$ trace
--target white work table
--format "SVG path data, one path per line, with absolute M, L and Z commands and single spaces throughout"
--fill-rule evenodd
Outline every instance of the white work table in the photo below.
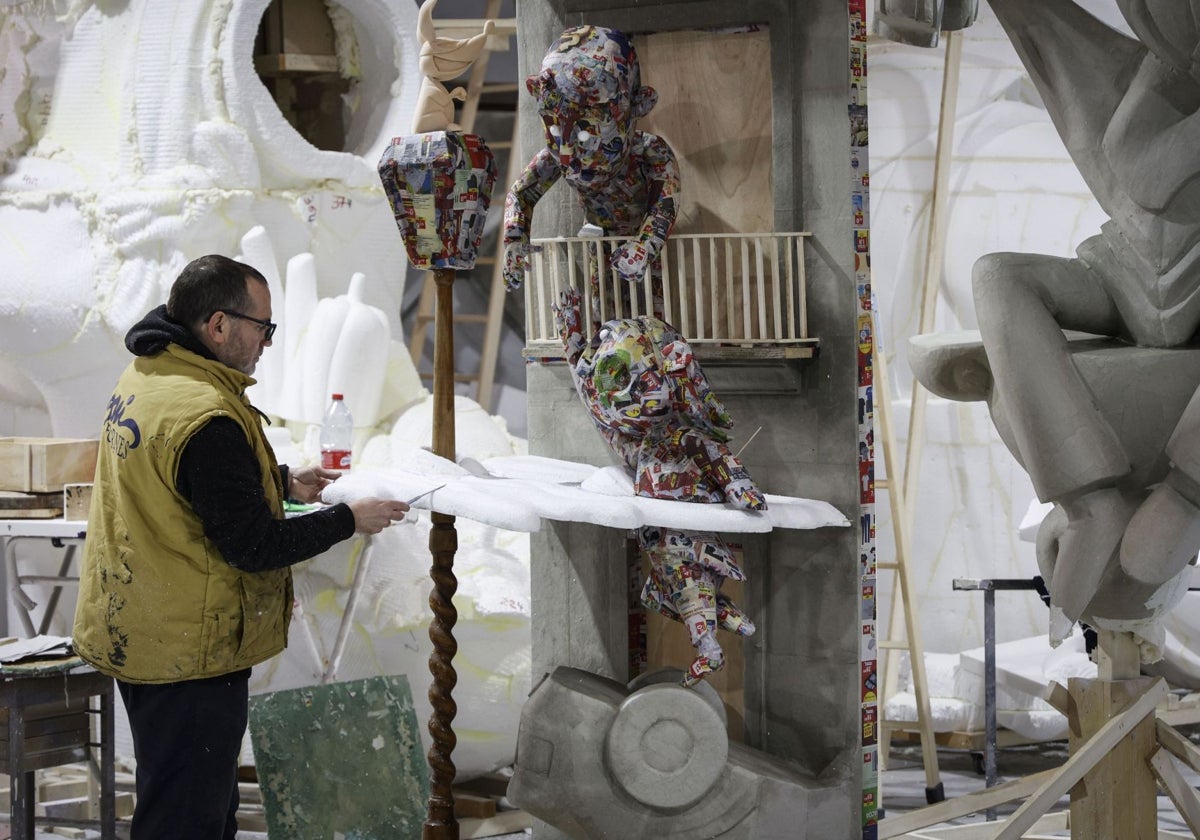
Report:
M 70 573 L 76 549 L 86 536 L 87 522 L 82 520 L 44 519 L 0 519 L 0 537 L 4 542 L 4 555 L 5 593 L 11 593 L 11 600 L 25 636 L 43 635 L 48 633 L 64 585 L 78 585 L 78 576 Z M 22 574 L 18 566 L 16 552 L 21 542 L 30 540 L 42 540 L 59 549 L 64 549 L 58 575 Z M 40 623 L 40 628 L 34 628 L 31 612 L 38 604 L 23 587 L 29 584 L 51 584 L 52 588 Z M 7 601 L 6 597 L 4 614 L 0 614 L 0 618 L 7 627 Z

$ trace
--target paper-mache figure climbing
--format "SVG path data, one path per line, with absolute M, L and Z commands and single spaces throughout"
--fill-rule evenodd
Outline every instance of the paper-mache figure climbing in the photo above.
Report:
M 688 344 L 674 328 L 656 318 L 640 317 L 607 321 L 589 340 L 585 337 L 578 292 L 563 292 L 554 313 L 577 390 L 601 434 L 634 472 L 635 491 L 639 496 L 706 503 L 729 503 L 743 509 L 765 510 L 765 497 L 726 444 L 732 420 L 711 389 Z M 646 525 L 636 532 L 640 550 L 649 558 L 651 570 L 640 597 L 647 607 L 685 624 L 697 653 L 683 680 L 689 686 L 724 666 L 724 655 L 715 635 L 718 627 L 745 637 L 755 632 L 754 623 L 719 590 L 726 579 L 746 579 L 731 549 L 716 535 Z
M 529 263 L 532 208 L 558 179 L 563 177 L 581 201 L 587 221 L 609 235 L 631 237 L 612 251 L 609 264 L 621 279 L 639 283 L 653 266 L 675 222 L 679 175 L 675 154 L 661 137 L 634 129 L 636 120 L 649 112 L 657 102 L 657 92 L 641 83 L 637 56 L 628 36 L 616 30 L 582 25 L 565 31 L 546 54 L 539 72 L 526 78 L 526 88 L 536 98 L 547 142 L 512 185 L 506 199 L 504 222 L 504 278 L 509 290 L 520 286 Z

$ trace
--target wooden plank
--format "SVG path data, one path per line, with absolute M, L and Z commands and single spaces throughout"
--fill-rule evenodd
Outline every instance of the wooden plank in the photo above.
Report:
M 956 730 L 947 732 L 933 732 L 933 739 L 939 748 L 980 752 L 984 750 L 986 743 L 986 734 L 983 730 L 967 731 Z M 880 730 L 890 732 L 893 743 L 912 744 L 921 744 L 921 735 L 918 721 L 899 721 L 890 719 L 881 723 Z M 997 730 L 996 747 L 1004 748 L 1040 742 L 1040 739 L 1026 737 L 1011 730 L 1001 728 Z
M 996 840 L 1016 840 L 1038 820 L 1055 802 L 1075 785 L 1154 709 L 1167 693 L 1165 682 L 1160 679 L 1133 704 L 1103 725 L 1093 737 L 1063 765 L 1051 780 L 1041 786 L 1014 814 Z
M 1200 837 L 1200 801 L 1192 788 L 1174 764 L 1166 751 L 1159 748 L 1150 759 L 1150 765 L 1156 777 L 1168 794 L 1186 823 L 1195 835 Z
M 77 713 L 58 717 L 38 719 L 32 719 L 26 718 L 26 738 L 37 737 L 64 732 L 86 732 L 89 728 L 89 722 L 86 715 Z M 0 743 L 5 743 L 8 735 L 2 735 L 0 739 Z
M 497 812 L 495 799 L 466 792 L 456 787 L 454 791 L 454 813 L 457 818 L 475 818 L 484 819 L 495 816 Z
M 1060 683 L 1052 681 L 1046 694 L 1043 698 L 1046 702 L 1064 715 L 1070 715 L 1071 698 L 1068 689 Z
M 944 72 L 942 84 L 934 167 L 934 181 L 930 201 L 930 216 L 927 230 L 920 312 L 917 335 L 933 331 L 939 289 L 944 269 L 946 223 L 949 193 L 949 176 L 953 161 L 953 149 L 962 48 L 962 32 L 951 31 L 945 34 Z M 904 464 L 904 497 L 912 504 L 917 497 L 921 458 L 925 435 L 925 411 L 928 393 L 913 375 L 909 419 Z M 902 512 L 908 517 L 906 525 L 912 529 L 914 506 Z M 901 474 L 888 472 L 897 481 Z
M 317 54 L 333 53 L 335 36 L 333 27 L 324 0 L 288 0 L 280 5 L 280 51 L 284 53 Z
M 0 491 L 0 510 L 7 511 L 16 511 L 38 509 L 57 509 L 61 514 L 63 502 L 61 493 L 37 493 L 14 491 Z
M 267 76 L 295 73 L 311 74 L 338 73 L 337 57 L 333 55 L 326 55 L 291 53 L 277 53 L 279 54 L 259 55 L 254 58 L 255 69 L 260 75 Z
M 525 811 L 515 810 L 498 813 L 495 817 L 481 820 L 466 819 L 459 821 L 459 834 L 460 840 L 474 840 L 478 838 L 494 837 L 499 834 L 515 833 L 532 827 L 532 816 Z
M 1194 745 L 1183 735 L 1162 720 L 1162 712 L 1159 712 L 1156 724 L 1156 733 L 1159 744 L 1190 767 L 1196 772 L 1200 774 L 1200 749 Z
M 928 828 L 904 836 L 910 840 L 992 840 L 1001 822 L 977 822 L 962 825 Z M 1061 840 L 1061 832 L 1069 827 L 1067 811 L 1056 811 L 1043 816 L 1024 836 L 1024 840 L 1037 840 L 1043 838 Z
M 1164 723 L 1171 726 L 1192 725 L 1200 723 L 1200 710 L 1193 706 L 1182 706 L 1182 707 L 1171 709 L 1160 709 L 1158 712 L 1158 719 Z
M 98 439 L 20 437 L 0 437 L 0 490 L 40 493 L 61 493 L 65 484 L 93 481 L 98 450 Z M 61 499 L 56 506 L 61 510 Z
M 1147 762 L 1157 748 L 1154 715 L 1149 715 L 1138 723 L 1070 790 L 1072 827 L 1082 836 L 1101 840 L 1152 837 L 1157 823 L 1156 784 Z M 1153 685 L 1153 677 L 1114 681 L 1072 678 L 1069 682 L 1069 690 L 1075 713 L 1070 718 L 1070 749 L 1072 754 L 1080 750 L 1101 727 Z
M 1134 679 L 1140 676 L 1141 672 L 1140 650 L 1137 642 L 1132 633 L 1101 629 L 1097 631 L 1098 641 L 1096 660 L 1098 668 L 1098 678 L 1104 680 L 1123 680 Z
M 87 760 L 87 750 L 82 746 L 68 747 L 26 755 L 22 763 L 24 770 L 39 770 L 66 764 L 82 762 Z M 0 759 L 0 773 L 10 774 L 11 769 L 8 758 L 5 756 Z
M 1053 779 L 1059 771 L 1054 768 L 1019 779 L 952 799 L 896 816 L 889 816 L 878 823 L 878 840 L 901 836 L 925 827 L 936 825 L 1028 796 Z

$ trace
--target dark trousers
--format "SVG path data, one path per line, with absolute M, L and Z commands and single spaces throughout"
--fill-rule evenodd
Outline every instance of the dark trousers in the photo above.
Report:
M 117 683 L 130 720 L 136 761 L 136 801 L 130 840 L 234 840 L 237 831 L 236 812 L 238 808 L 237 769 L 243 736 L 247 726 L 249 669 L 218 677 L 162 684 Z

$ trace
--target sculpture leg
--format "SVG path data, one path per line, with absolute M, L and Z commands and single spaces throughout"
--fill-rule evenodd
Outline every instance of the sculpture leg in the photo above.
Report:
M 1200 391 L 1192 396 L 1166 447 L 1172 466 L 1166 478 L 1139 507 L 1130 522 L 1121 544 L 1120 560 L 1122 568 L 1134 579 L 1151 584 L 1165 583 L 1194 561 L 1200 548 L 1200 450 Z
M 717 581 L 714 572 L 692 564 L 682 564 L 673 576 L 675 585 L 672 598 L 681 620 L 687 628 L 691 642 L 698 652 L 683 679 L 684 686 L 692 685 L 724 666 L 724 654 L 715 636 L 717 621 Z
M 1121 330 L 1116 307 L 1100 282 L 1077 260 L 1026 254 L 1003 253 L 984 256 L 974 266 L 973 287 L 979 326 L 993 375 L 995 394 L 1012 429 L 1018 456 L 1029 474 L 1040 499 L 1057 501 L 1090 488 L 1111 485 L 1131 468 L 1114 431 L 1104 419 L 1070 358 L 1064 328 L 1114 336 Z
M 1116 488 L 1116 480 L 1130 471 L 1129 461 L 1112 428 L 1104 419 L 1070 358 L 1064 328 L 1108 335 L 1120 334 L 1121 323 L 1115 304 L 1101 282 L 1078 260 L 1023 254 L 991 254 L 980 259 L 974 269 L 973 284 L 980 329 L 994 378 L 993 401 L 1010 425 L 1015 452 L 1029 473 L 1040 499 L 1059 502 L 1068 516 L 1068 528 L 1061 541 L 1050 587 L 1053 617 L 1051 639 L 1061 639 L 1086 608 L 1134 510 Z

